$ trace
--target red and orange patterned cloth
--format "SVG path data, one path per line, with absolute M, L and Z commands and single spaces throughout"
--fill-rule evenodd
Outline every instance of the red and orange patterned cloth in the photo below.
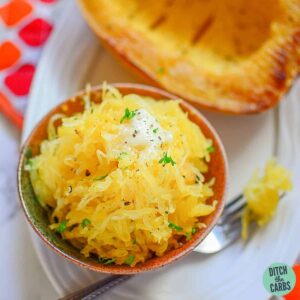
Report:
M 53 24 L 51 20 L 54 5 L 57 0 L 0 0 L 0 112 L 5 114 L 18 128 L 22 128 L 23 116 L 22 116 L 26 106 L 26 100 L 29 93 L 31 83 L 41 51 L 53 28 Z

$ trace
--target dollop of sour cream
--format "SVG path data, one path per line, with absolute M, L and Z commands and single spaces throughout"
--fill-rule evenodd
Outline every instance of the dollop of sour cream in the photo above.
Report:
M 122 125 L 121 134 L 125 148 L 129 148 L 138 150 L 143 152 L 143 154 L 149 155 L 153 155 L 160 148 L 162 144 L 172 142 L 173 138 L 172 133 L 163 129 L 158 122 L 147 110 L 143 109 L 138 109 L 134 117 L 126 123 Z

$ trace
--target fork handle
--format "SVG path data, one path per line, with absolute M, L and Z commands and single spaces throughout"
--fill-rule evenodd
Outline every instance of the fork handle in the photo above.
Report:
M 58 300 L 91 300 L 95 299 L 110 290 L 116 286 L 133 277 L 133 275 L 115 275 L 108 277 L 108 278 L 95 283 L 87 287 L 61 298 Z

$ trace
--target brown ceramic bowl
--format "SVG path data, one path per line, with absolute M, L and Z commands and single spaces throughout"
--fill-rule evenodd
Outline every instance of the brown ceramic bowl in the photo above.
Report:
M 213 177 L 217 180 L 214 186 L 214 199 L 218 199 L 218 203 L 216 209 L 212 214 L 202 218 L 201 221 L 208 225 L 192 236 L 191 240 L 187 241 L 183 246 L 177 249 L 166 252 L 163 256 L 150 259 L 144 263 L 140 263 L 133 267 L 123 265 L 119 266 L 115 265 L 105 265 L 101 263 L 95 258 L 87 258 L 82 255 L 79 250 L 74 247 L 55 232 L 49 229 L 48 211 L 41 206 L 37 200 L 32 188 L 28 172 L 24 169 L 26 161 L 30 155 L 36 156 L 39 153 L 40 143 L 47 138 L 47 125 L 50 118 L 53 114 L 62 112 L 67 115 L 72 115 L 83 110 L 83 102 L 80 97 L 84 92 L 82 91 L 73 97 L 67 100 L 50 111 L 35 127 L 23 146 L 21 152 L 18 170 L 18 186 L 21 203 L 27 218 L 32 227 L 44 242 L 53 250 L 57 253 L 76 264 L 94 271 L 115 274 L 133 274 L 159 268 L 177 260 L 190 252 L 207 236 L 214 226 L 219 218 L 222 212 L 224 204 L 224 196 L 227 178 L 227 164 L 225 152 L 222 144 L 216 132 L 206 119 L 196 110 L 189 104 L 183 101 L 181 103 L 182 109 L 187 112 L 190 119 L 192 121 L 200 127 L 205 136 L 211 139 L 215 148 L 215 152 L 211 156 L 211 160 L 209 164 L 209 170 L 205 175 L 207 180 Z M 141 95 L 149 96 L 158 100 L 163 99 L 175 99 L 175 96 L 157 88 L 136 84 L 115 84 L 122 94 L 126 94 L 133 93 Z M 91 100 L 97 102 L 101 101 L 101 85 L 92 89 Z

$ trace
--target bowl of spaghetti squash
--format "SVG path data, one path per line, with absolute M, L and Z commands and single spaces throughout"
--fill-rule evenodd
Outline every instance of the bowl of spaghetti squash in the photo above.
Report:
M 47 245 L 62 256 L 79 265 L 95 271 L 119 274 L 131 274 L 154 269 L 173 262 L 191 251 L 205 238 L 220 217 L 223 208 L 227 174 L 226 157 L 221 141 L 215 131 L 205 118 L 190 105 L 168 93 L 156 88 L 134 84 L 104 85 L 86 89 L 53 109 L 36 126 L 22 148 L 18 172 L 18 183 L 21 202 L 28 220 L 34 229 Z

